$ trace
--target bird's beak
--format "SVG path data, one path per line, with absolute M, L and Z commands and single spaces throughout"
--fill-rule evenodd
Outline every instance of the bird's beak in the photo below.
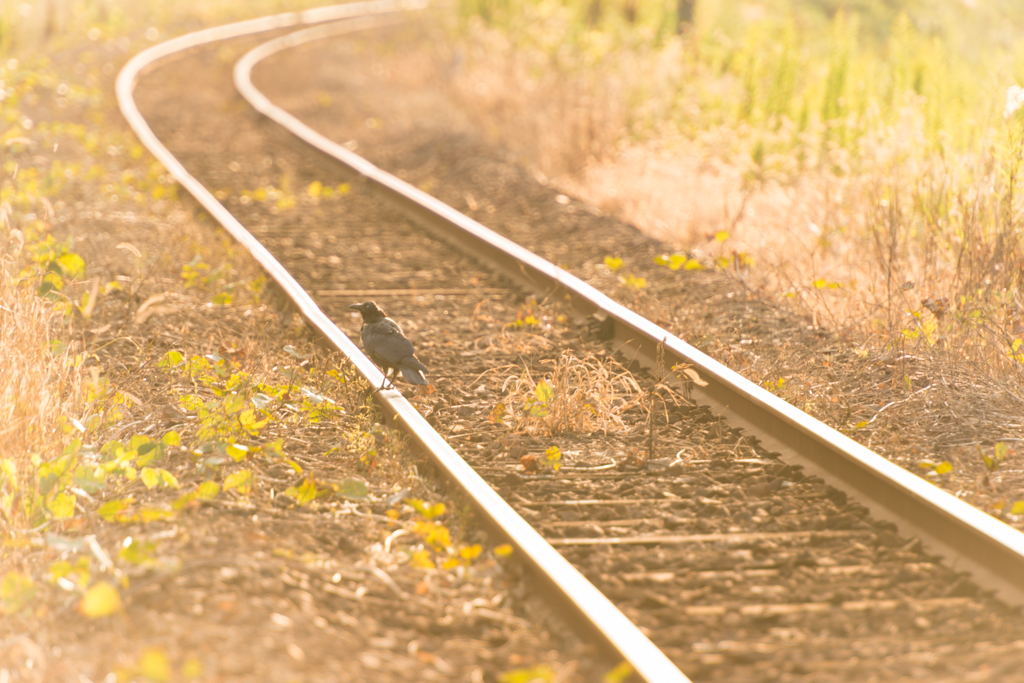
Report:
M 361 304 L 353 304 L 348 306 L 348 308 L 361 311 Z

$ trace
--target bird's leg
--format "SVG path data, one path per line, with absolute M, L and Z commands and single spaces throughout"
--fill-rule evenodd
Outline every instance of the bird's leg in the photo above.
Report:
M 392 389 L 396 389 L 392 377 L 389 381 L 388 372 L 389 368 L 383 368 L 383 377 L 382 381 L 381 386 L 374 391 L 374 393 L 384 390 L 386 384 L 390 382 Z M 394 375 L 396 376 L 398 371 L 397 369 L 393 369 Z

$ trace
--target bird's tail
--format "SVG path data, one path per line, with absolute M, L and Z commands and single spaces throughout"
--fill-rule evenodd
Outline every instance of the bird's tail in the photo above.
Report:
M 418 369 L 405 366 L 401 366 L 401 371 L 406 380 L 412 384 L 421 385 L 429 385 L 429 381 L 424 376 L 422 372 Z

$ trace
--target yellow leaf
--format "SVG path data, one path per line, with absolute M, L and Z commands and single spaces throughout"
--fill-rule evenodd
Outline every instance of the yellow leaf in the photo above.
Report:
M 121 611 L 123 607 L 119 592 L 110 582 L 102 581 L 95 584 L 87 591 L 80 604 L 79 608 L 84 615 L 90 618 L 100 618 Z
M 181 668 L 181 675 L 184 680 L 192 680 L 201 678 L 203 670 L 201 661 L 195 657 L 191 657 L 186 659 Z
M 161 648 L 147 648 L 141 655 L 138 665 L 138 671 L 145 679 L 154 683 L 164 683 L 171 680 L 173 676 L 172 668 L 167 655 Z
M 141 472 L 140 477 L 142 481 L 148 489 L 152 489 L 159 484 L 160 478 L 158 470 L 156 468 L 144 467 Z
M 449 558 L 442 564 L 442 568 L 446 570 L 455 568 L 460 564 L 459 560 L 454 558 Z
M 436 567 L 433 561 L 431 560 L 429 551 L 423 550 L 418 550 L 413 553 L 411 560 L 411 564 L 415 567 L 425 569 L 435 569 Z
M 212 499 L 220 492 L 220 486 L 216 482 L 210 481 L 205 481 L 197 487 L 196 496 L 202 499 Z
M 496 546 L 493 550 L 494 555 L 498 557 L 508 557 L 512 555 L 514 551 L 513 545 L 508 544 L 503 544 Z
M 477 558 L 483 550 L 480 544 L 474 544 L 474 545 L 463 547 L 459 552 L 461 558 L 465 560 L 472 560 Z
M 223 485 L 223 489 L 228 490 L 233 488 L 243 495 L 248 495 L 251 491 L 252 479 L 252 475 L 251 471 L 247 469 L 243 469 L 233 473 L 226 477 Z
M 229 444 L 226 448 L 226 453 L 237 462 L 240 462 L 245 459 L 249 451 L 247 446 L 235 444 Z

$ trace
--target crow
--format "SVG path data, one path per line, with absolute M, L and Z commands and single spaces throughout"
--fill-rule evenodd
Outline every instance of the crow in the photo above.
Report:
M 384 372 L 384 379 L 379 390 L 383 389 L 388 379 L 388 371 L 393 369 L 392 382 L 400 370 L 406 380 L 415 385 L 429 385 L 428 380 L 424 376 L 429 370 L 415 357 L 413 344 L 405 337 L 400 326 L 372 301 L 362 303 L 349 305 L 349 308 L 359 311 L 362 316 L 361 340 L 364 350 L 369 356 Z

